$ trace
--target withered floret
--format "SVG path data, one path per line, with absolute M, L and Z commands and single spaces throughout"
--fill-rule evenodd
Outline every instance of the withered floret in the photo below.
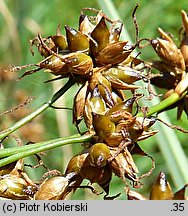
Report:
M 184 97 L 176 103 L 168 107 L 169 110 L 176 107 L 178 108 L 177 113 L 177 119 L 180 119 L 183 111 L 188 115 L 188 101 L 186 92 L 187 88 L 187 77 L 188 47 L 187 39 L 188 29 L 188 20 L 186 12 L 182 10 L 181 14 L 182 18 L 183 27 L 181 31 L 182 35 L 179 47 L 175 44 L 171 36 L 169 35 L 160 28 L 158 28 L 160 34 L 160 38 L 157 38 L 150 41 L 153 47 L 160 59 L 160 61 L 151 61 L 151 67 L 157 69 L 160 73 L 151 78 L 151 83 L 161 88 L 167 89 L 166 93 L 164 94 L 164 98 L 168 98 L 173 92 L 177 93 L 180 97 L 184 93 L 185 93 Z

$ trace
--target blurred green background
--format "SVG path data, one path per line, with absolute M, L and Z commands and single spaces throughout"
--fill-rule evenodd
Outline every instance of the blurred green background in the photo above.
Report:
M 96 0 L 89 1 L 87 0 L 78 1 L 68 0 L 55 0 L 51 1 L 39 0 L 0 0 L 0 65 L 22 65 L 39 62 L 42 59 L 35 48 L 35 56 L 32 56 L 29 50 L 29 40 L 34 38 L 39 31 L 44 37 L 55 34 L 58 25 L 62 25 L 62 33 L 64 33 L 64 24 L 68 25 L 74 28 L 78 28 L 78 21 L 81 8 L 86 7 L 92 7 L 98 9 L 102 9 Z M 163 30 L 171 33 L 178 45 L 179 35 L 179 30 L 182 24 L 181 17 L 181 9 L 187 10 L 187 0 L 154 0 L 150 1 L 144 0 L 137 1 L 133 0 L 116 0 L 112 1 L 100 1 L 107 4 L 113 2 L 116 9 L 123 23 L 133 42 L 135 41 L 135 29 L 131 15 L 136 4 L 139 3 L 140 6 L 137 12 L 137 19 L 140 31 L 140 38 L 154 38 L 158 36 L 157 28 L 160 26 Z M 12 77 L 6 79 L 6 82 L 0 77 L 0 113 L 1 113 L 23 102 L 29 95 L 37 98 L 25 108 L 27 113 L 38 107 L 47 100 L 64 84 L 62 80 L 51 83 L 43 83 L 53 77 L 50 75 L 41 71 L 19 81 L 15 81 L 16 77 L 20 76 L 23 72 L 17 72 L 17 74 L 11 74 Z M 18 131 L 15 135 L 21 138 L 24 144 L 29 141 L 36 142 L 67 136 L 78 132 L 72 124 L 72 115 L 70 110 L 57 110 L 49 109 L 42 114 L 40 118 L 36 119 L 30 127 Z M 155 138 L 151 138 L 146 141 L 140 143 L 141 147 L 156 160 L 156 169 L 150 177 L 143 179 L 143 188 L 138 190 L 142 193 L 147 196 L 160 170 L 164 170 L 173 189 L 174 190 L 180 189 L 181 185 L 176 185 L 172 177 L 172 173 L 166 163 Z M 63 172 L 68 161 L 71 157 L 83 148 L 79 145 L 74 146 L 70 145 L 62 148 L 55 149 L 47 152 L 42 158 L 45 165 L 50 169 L 56 169 Z M 121 192 L 119 199 L 127 199 L 123 189 L 126 186 L 116 177 L 114 177 L 110 187 L 110 195 L 114 195 Z M 76 86 L 70 90 L 60 99 L 56 105 L 67 107 L 71 107 L 73 98 L 78 86 Z M 0 116 L 0 129 L 6 128 L 21 117 L 19 111 L 17 114 Z M 101 199 L 102 196 L 99 197 L 86 190 L 79 189 L 70 199 Z M 147 172 L 152 162 L 147 158 L 136 157 L 135 160 L 141 173 Z M 176 121 L 176 110 L 170 110 L 167 113 L 173 123 L 188 129 L 187 118 L 184 114 L 179 122 Z M 38 181 L 46 170 L 43 168 L 32 169 L 28 167 L 26 169 L 31 178 Z M 188 136 L 176 131 L 175 132 L 187 156 L 188 154 Z M 151 48 L 147 48 L 142 51 L 142 56 L 145 60 L 157 58 L 155 54 Z M 27 158 L 25 163 L 35 165 L 37 162 L 35 156 Z M 7 146 L 15 143 L 15 138 L 9 138 L 7 141 Z M 31 133 L 36 135 L 30 137 Z

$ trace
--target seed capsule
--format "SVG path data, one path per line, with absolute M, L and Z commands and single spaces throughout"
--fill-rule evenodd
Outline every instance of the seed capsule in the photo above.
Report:
M 115 123 L 112 122 L 109 117 L 105 115 L 93 114 L 93 122 L 94 130 L 95 130 L 97 135 L 103 140 L 104 140 L 108 137 L 114 132 L 115 132 Z
M 85 83 L 79 90 L 74 98 L 73 115 L 73 123 L 76 124 L 80 124 L 78 123 L 82 120 L 84 113 L 84 111 L 86 96 L 88 86 L 88 82 L 86 81 Z
M 124 179 L 125 177 L 134 181 L 138 180 L 137 179 L 137 176 L 138 170 L 135 164 L 131 154 L 130 153 L 127 149 L 126 147 L 123 152 L 119 154 L 114 158 L 110 164 L 110 168 L 111 167 L 113 172 L 119 177 Z M 110 151 L 112 155 L 112 156 L 116 154 L 117 153 L 117 149 L 114 148 L 114 149 Z
M 58 51 L 58 52 L 62 50 L 67 50 L 68 48 L 67 42 L 65 37 L 62 35 L 54 35 L 47 38 L 50 38 L 52 40 L 55 46 L 52 50 L 56 52 Z
M 141 79 L 141 75 L 134 73 L 132 69 L 132 73 L 133 72 L 131 75 L 131 71 L 129 68 L 126 72 L 126 68 L 123 69 L 125 69 L 124 71 L 119 68 L 113 68 L 109 69 L 109 73 L 108 71 L 104 72 L 104 76 L 108 79 L 111 84 L 113 88 L 117 89 L 126 90 L 133 90 L 139 88 L 139 86 L 137 86 L 133 85 L 134 82 Z
M 104 114 L 106 111 L 106 106 L 105 102 L 101 96 L 99 90 L 97 86 L 96 89 L 95 87 L 92 93 L 92 95 L 90 99 L 91 112 L 93 112 L 97 114 Z
M 97 143 L 93 145 L 89 150 L 89 158 L 90 164 L 91 166 L 100 167 L 104 167 L 106 165 L 108 158 L 109 160 L 110 155 L 110 151 L 107 145 L 103 143 Z
M 48 57 L 39 63 L 38 65 L 40 68 L 47 69 L 47 71 L 48 71 L 54 74 L 55 75 L 61 75 L 65 76 L 67 74 L 68 76 L 68 67 L 65 63 L 65 62 L 62 61 L 61 57 L 64 57 L 60 54 L 59 53 L 59 57 L 52 55 Z
M 89 74 L 93 68 L 93 62 L 90 56 L 86 54 L 78 52 L 74 52 L 69 54 L 65 57 L 64 56 L 64 61 L 68 67 L 69 71 L 69 73 L 77 74 L 82 75 Z
M 91 33 L 95 27 L 89 20 L 87 15 L 81 14 L 79 20 L 79 31 L 84 34 L 87 35 L 91 34 Z
M 114 106 L 115 104 L 115 103 L 112 96 L 112 91 L 111 86 L 109 86 L 105 84 L 103 83 L 105 82 L 101 82 L 104 80 L 100 80 L 102 81 L 98 84 L 98 87 L 100 94 L 104 100 L 107 106 L 110 107 Z M 108 81 L 107 78 L 106 80 Z M 109 81 L 108 83 L 110 83 Z
M 102 49 L 96 57 L 96 61 L 99 65 L 103 65 L 110 64 L 115 65 L 124 61 L 130 54 L 133 50 L 133 48 L 127 50 L 125 49 L 125 45 L 126 45 L 128 41 L 124 41 L 122 42 L 116 42 L 108 45 Z
M 100 84 L 101 85 L 108 89 L 110 90 L 108 91 L 112 91 L 110 82 L 101 74 L 100 70 L 96 70 L 98 69 L 94 70 L 93 75 L 91 77 L 89 85 L 91 90 L 95 90 L 93 89 Z M 104 92 L 100 92 L 101 95 L 104 96 L 103 93 Z
M 92 183 L 96 183 L 100 185 L 107 193 L 109 189 L 109 183 L 111 179 L 112 174 L 111 170 L 108 165 L 101 167 L 95 167 L 90 165 L 90 161 L 91 159 L 89 156 L 89 155 L 88 151 L 87 151 L 73 157 L 69 162 L 67 166 L 66 171 L 65 173 L 68 174 L 74 173 L 75 175 L 73 179 L 77 181 L 72 185 L 75 189 L 80 185 L 83 180 L 83 179 L 87 179 Z M 100 162 L 104 163 L 103 161 Z
M 47 179 L 39 186 L 38 190 L 35 195 L 34 198 L 36 200 L 56 200 L 65 199 L 63 198 L 67 195 L 66 190 L 68 186 L 70 179 L 75 175 L 71 173 L 64 177 L 60 176 L 52 177 L 51 179 Z
M 109 44 L 109 41 L 110 33 L 105 21 L 105 19 L 106 18 L 102 17 L 99 22 L 94 29 L 91 34 L 90 47 L 91 54 L 94 56 L 97 56 L 98 53 Z
M 108 193 L 109 189 L 109 184 L 111 180 L 112 176 L 112 172 L 111 168 L 107 165 L 103 167 L 96 167 L 89 165 L 82 167 L 82 168 L 80 172 L 81 176 L 85 179 L 87 179 L 92 183 L 96 183 L 101 186 L 106 193 Z
M 13 162 L 9 164 L 1 167 L 0 170 L 0 176 L 2 176 L 6 174 L 9 174 L 14 168 L 17 162 Z
M 112 67 L 109 69 L 103 72 L 102 73 L 102 74 L 113 82 L 113 80 L 121 80 L 121 81 L 126 83 L 128 84 L 132 84 L 136 81 L 142 79 L 142 75 L 139 73 L 140 72 L 129 67 L 123 66 L 119 66 L 117 67 Z
M 77 52 L 73 52 L 66 55 L 59 54 L 57 55 L 52 55 L 48 57 L 42 61 L 38 64 L 36 65 L 40 68 L 43 68 L 49 70 L 49 72 L 50 72 L 56 75 L 61 75 L 64 77 L 65 77 L 71 74 L 70 73 L 82 75 L 88 74 L 92 69 L 93 67 L 93 63 L 91 57 L 86 54 Z
M 188 184 L 186 185 L 178 191 L 174 193 L 173 200 L 186 200 L 186 196 L 185 195 L 186 189 L 188 186 Z
M 113 88 L 112 94 L 111 92 L 112 98 L 115 104 L 117 104 L 122 103 L 125 99 L 126 98 L 124 92 L 122 90 L 114 89 Z
M 89 42 L 88 37 L 79 31 L 76 30 L 68 26 L 65 26 L 67 42 L 68 42 L 68 48 L 71 52 L 80 51 L 88 51 L 89 47 Z
M 159 28 L 159 30 L 162 36 L 162 40 L 161 38 L 157 38 L 157 39 L 151 41 L 151 43 L 154 49 L 160 58 L 165 62 L 175 66 L 182 70 L 185 70 L 185 64 L 182 53 L 181 53 L 180 49 L 178 49 L 172 40 L 167 36 L 166 37 L 166 33 L 162 31 L 163 30 Z M 166 39 L 163 39 L 164 38 Z
M 119 38 L 123 27 L 123 23 L 119 21 L 115 24 L 119 24 L 120 25 L 116 27 L 114 24 L 113 24 L 110 29 L 110 43 L 113 43 L 119 41 Z
M 121 120 L 126 118 L 127 119 L 131 117 L 132 109 L 133 104 L 136 98 L 134 97 L 131 98 L 126 100 L 116 105 L 109 110 L 106 114 L 111 120 L 112 121 L 115 123 L 117 123 Z
M 149 129 L 156 121 L 156 119 L 154 118 L 149 118 L 137 117 L 132 123 L 134 123 L 128 128 L 129 134 L 132 140 L 136 142 L 136 141 L 140 141 L 152 136 L 156 134 L 159 131 L 149 131 Z
M 74 182 L 71 183 L 72 188 L 67 188 L 67 190 L 68 192 L 75 191 L 80 185 L 84 179 L 84 177 L 82 177 L 80 173 L 82 168 L 89 165 L 89 160 L 88 162 L 87 158 L 89 154 L 88 151 L 83 152 L 79 154 L 72 157 L 68 164 L 66 168 L 65 175 L 72 174 L 74 174 Z
M 93 126 L 97 136 L 99 136 L 100 140 L 101 141 L 107 143 L 107 145 L 112 147 L 119 146 L 119 145 L 123 140 L 129 136 L 127 128 L 131 127 L 134 125 L 135 119 L 131 114 L 125 110 L 116 110 L 113 106 L 113 111 L 109 110 L 105 115 L 93 114 Z
M 155 183 L 152 188 L 150 195 L 150 199 L 153 200 L 171 200 L 173 196 L 173 194 L 170 186 L 166 178 L 165 172 L 161 171 Z
M 15 175 L 7 174 L 6 175 L 0 176 L 0 196 L 3 197 L 11 199 L 32 199 L 29 196 L 24 193 L 24 190 L 27 186 L 27 182 L 23 179 Z
M 96 88 L 97 88 L 99 92 L 101 97 L 102 97 L 105 102 L 107 106 L 111 107 L 115 104 L 114 103 L 112 96 L 112 90 L 110 82 L 99 72 L 94 72 L 94 73 L 91 77 L 90 81 L 89 86 L 92 92 Z
M 66 169 L 65 174 L 71 173 L 75 172 L 73 173 L 79 174 L 81 169 L 84 165 L 85 162 L 87 166 L 88 162 L 87 164 L 86 159 L 87 158 L 89 153 L 87 152 L 83 152 L 83 153 L 76 155 L 70 160 L 68 164 Z

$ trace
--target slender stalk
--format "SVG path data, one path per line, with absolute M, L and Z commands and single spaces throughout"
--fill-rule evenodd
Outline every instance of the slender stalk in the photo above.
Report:
M 2 159 L 0 161 L 0 167 L 1 167 L 8 164 L 18 160 L 41 152 L 70 144 L 73 144 L 86 142 L 91 141 L 92 135 L 84 135 L 82 136 L 78 134 L 69 137 L 56 139 L 43 142 L 34 144 L 32 144 L 20 147 L 15 147 L 4 149 L 0 151 L 0 157 L 6 157 Z
M 30 150 L 33 148 L 42 147 L 40 146 L 51 144 L 49 143 L 61 141 L 65 139 L 66 140 L 74 138 L 79 138 L 81 137 L 80 134 L 76 134 L 69 137 L 63 138 L 58 138 L 53 140 L 49 140 L 38 143 L 25 145 L 23 146 L 17 146 L 9 148 L 2 149 L 0 152 L 0 158 L 2 158 L 12 155 L 22 152 Z
M 160 113 L 161 112 L 166 109 L 170 106 L 182 99 L 187 93 L 188 92 L 184 92 L 181 96 L 175 92 L 167 98 L 153 106 L 149 107 L 149 109 L 147 113 L 146 114 L 145 113 L 146 117 L 150 117 L 154 114 Z M 140 111 L 137 115 L 139 118 L 139 116 L 143 116 L 145 115 L 141 112 Z
M 6 130 L 0 132 L 0 140 L 4 139 L 6 137 L 21 127 L 29 122 L 37 116 L 43 112 L 48 108 L 57 100 L 73 85 L 75 84 L 76 80 L 70 78 L 64 86 L 57 92 L 56 92 L 52 98 L 52 99 L 45 103 L 30 114 L 26 116 L 20 120 L 18 121 L 7 129 L 4 129 Z
M 40 107 L 33 112 L 27 116 L 26 116 L 11 126 L 7 129 L 4 129 L 6 130 L 0 132 L 0 140 L 1 140 L 7 136 L 21 127 L 26 124 L 34 118 L 43 112 L 49 107 L 50 103 L 48 102 L 45 103 Z

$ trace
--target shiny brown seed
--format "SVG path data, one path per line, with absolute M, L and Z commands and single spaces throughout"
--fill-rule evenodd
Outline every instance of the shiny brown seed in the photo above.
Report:
M 97 87 L 93 90 L 93 94 L 90 99 L 91 111 L 92 112 L 96 113 L 97 114 L 104 114 L 106 111 L 107 110 L 105 101 L 103 99 L 101 96 L 99 91 Z
M 105 115 L 93 114 L 93 123 L 94 129 L 97 135 L 103 140 L 104 140 L 108 137 L 114 132 L 115 132 L 115 123 L 112 122 L 109 117 Z
M 150 199 L 153 200 L 171 200 L 173 197 L 173 195 L 170 185 L 167 180 L 166 177 L 165 173 L 162 171 L 161 171 L 157 179 L 152 188 L 150 195 Z
M 111 180 L 112 176 L 112 172 L 111 168 L 107 165 L 103 167 L 96 167 L 89 165 L 82 168 L 80 173 L 81 175 L 84 179 L 88 179 L 91 183 L 96 183 L 101 186 L 104 190 L 104 191 L 108 193 L 109 188 L 109 184 Z
M 65 36 L 61 35 L 54 35 L 49 37 L 53 42 L 55 46 L 52 50 L 55 50 L 53 51 L 58 52 L 62 50 L 67 50 L 68 48 L 67 42 Z
M 88 37 L 79 31 L 76 30 L 66 25 L 65 28 L 66 32 L 66 36 L 68 44 L 68 49 L 72 52 L 79 51 L 83 51 L 88 52 L 89 50 L 89 41 Z
M 72 157 L 68 164 L 66 169 L 65 174 L 74 173 L 79 174 L 81 169 L 84 165 L 86 165 L 89 163 L 86 161 L 86 157 L 87 158 L 89 153 L 86 151 L 74 156 L 75 157 Z
M 91 166 L 100 167 L 104 167 L 107 163 L 107 161 L 110 157 L 110 150 L 108 146 L 106 144 L 102 143 L 97 143 L 93 145 L 89 150 L 89 158 L 90 164 Z
M 117 123 L 121 120 L 131 118 L 132 114 L 131 116 L 133 105 L 133 104 L 136 98 L 134 97 L 131 98 L 126 100 L 120 103 L 119 103 L 111 108 L 106 114 L 106 115 L 110 117 L 111 121 L 115 122 L 113 123 Z
M 63 58 L 65 63 L 68 67 L 69 74 L 70 73 L 82 75 L 85 75 L 90 73 L 92 71 L 93 67 L 93 62 L 90 56 L 84 53 L 76 52 L 75 52 L 68 54 L 65 58 L 65 55 Z
M 110 34 L 109 30 L 106 24 L 105 18 L 103 17 L 102 17 L 99 22 L 94 29 L 91 34 L 90 45 L 90 51 L 93 56 L 97 56 L 99 52 L 103 49 L 109 44 L 109 40 Z

